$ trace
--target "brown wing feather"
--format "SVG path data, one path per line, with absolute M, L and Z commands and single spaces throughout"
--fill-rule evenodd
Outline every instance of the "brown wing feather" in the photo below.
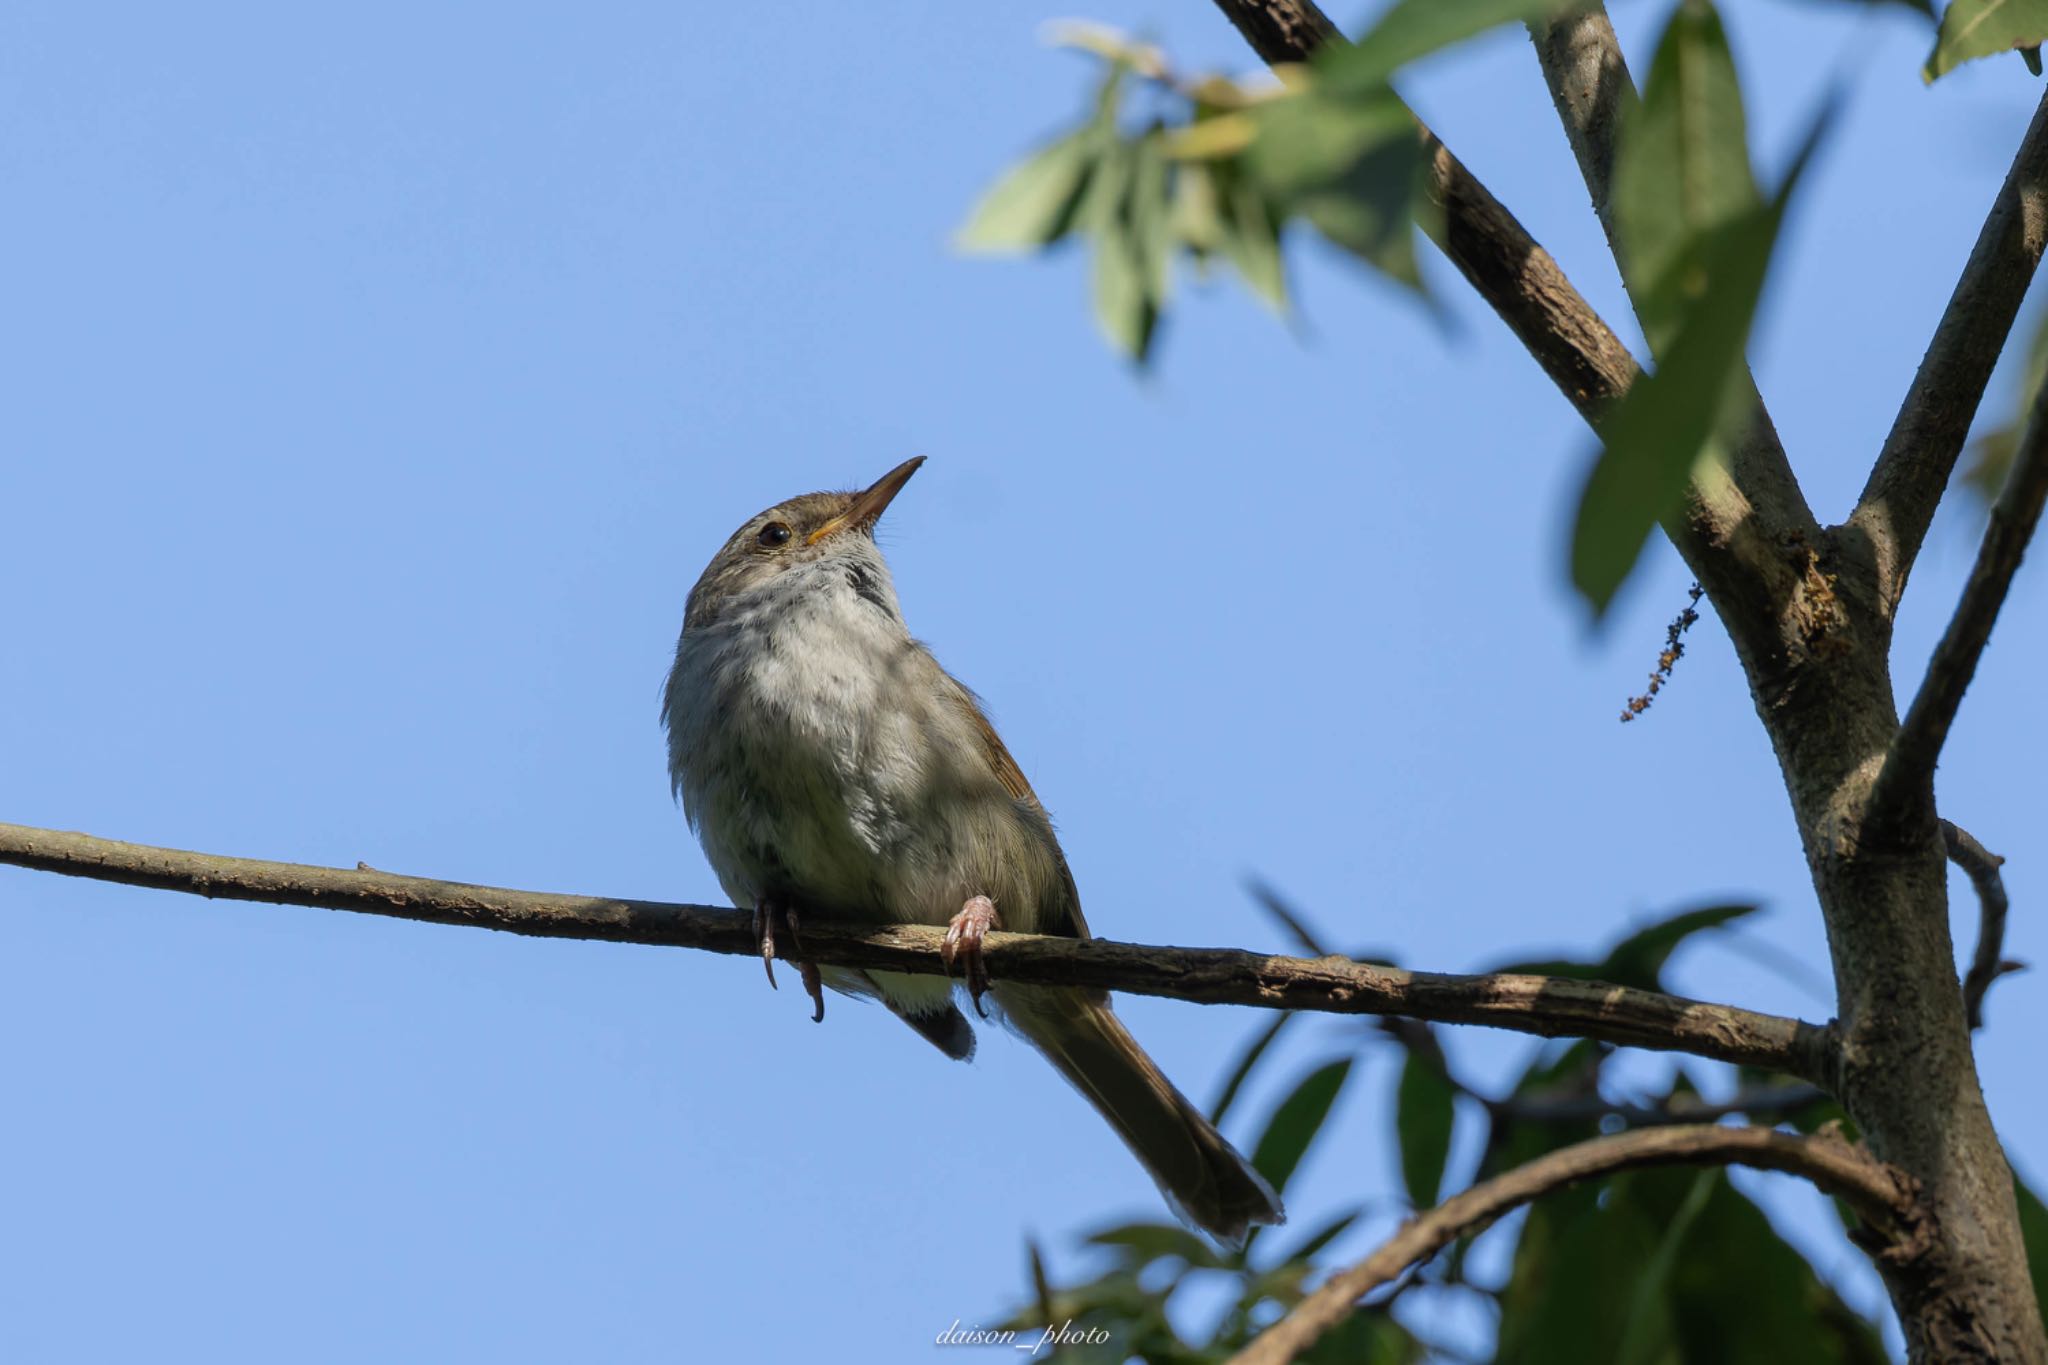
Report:
M 1041 931 L 1053 933 L 1067 933 L 1082 940 L 1093 937 L 1081 912 L 1077 888 L 1048 816 L 1027 779 L 988 718 L 974 693 L 947 673 L 949 701 L 971 719 L 980 738 L 991 767 L 1004 789 L 1017 801 L 1028 806 L 1044 824 L 1047 840 L 1055 856 L 1066 891 L 1066 923 L 1062 924 L 1060 915 L 1042 915 Z

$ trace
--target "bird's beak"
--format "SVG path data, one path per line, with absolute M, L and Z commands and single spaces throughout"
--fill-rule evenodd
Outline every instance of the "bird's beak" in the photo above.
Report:
M 917 456 L 900 464 L 867 489 L 856 496 L 846 510 L 809 533 L 804 543 L 814 545 L 829 537 L 849 529 L 866 530 L 876 523 L 886 508 L 925 460 L 925 456 Z

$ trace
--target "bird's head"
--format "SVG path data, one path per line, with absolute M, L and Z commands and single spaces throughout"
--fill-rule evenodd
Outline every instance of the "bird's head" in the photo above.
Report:
M 872 591 L 889 600 L 886 609 L 894 615 L 893 592 L 879 592 L 887 583 L 887 569 L 873 539 L 875 525 L 891 501 L 925 460 L 921 455 L 899 465 L 863 491 L 803 494 L 764 510 L 741 525 L 705 569 L 689 596 L 685 629 L 714 623 L 732 606 L 770 590 L 793 575 L 844 573 L 855 590 L 866 596 Z

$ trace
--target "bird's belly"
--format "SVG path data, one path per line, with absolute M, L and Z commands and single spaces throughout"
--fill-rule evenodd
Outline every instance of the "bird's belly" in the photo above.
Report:
M 922 806 L 915 717 L 896 700 L 878 695 L 869 682 L 875 669 L 780 666 L 773 655 L 720 677 L 713 706 L 676 757 L 684 803 L 727 893 L 743 905 L 763 895 L 790 896 L 812 912 L 861 919 L 896 920 L 929 918 L 904 900 L 901 872 L 936 861 L 948 821 Z

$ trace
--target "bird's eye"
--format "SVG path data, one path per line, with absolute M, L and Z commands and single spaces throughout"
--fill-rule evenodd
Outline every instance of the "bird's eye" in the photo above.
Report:
M 757 537 L 758 544 L 769 547 L 779 546 L 788 542 L 792 534 L 791 530 L 786 524 L 779 522 L 771 522 L 762 528 Z

